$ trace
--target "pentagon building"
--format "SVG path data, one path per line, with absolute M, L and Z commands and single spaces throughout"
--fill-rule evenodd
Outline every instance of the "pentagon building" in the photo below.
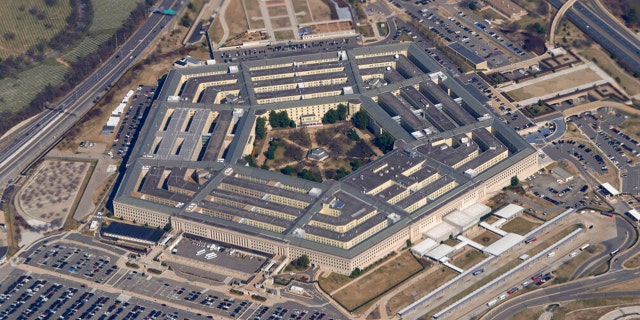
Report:
M 170 223 L 174 230 L 207 238 L 233 246 L 259 251 L 290 259 L 306 254 L 313 264 L 347 275 L 357 267 L 362 269 L 407 244 L 406 240 L 419 241 L 422 233 L 441 221 L 444 215 L 483 200 L 509 183 L 513 175 L 523 178 L 538 170 L 538 153 L 515 132 L 493 117 L 489 110 L 418 47 L 413 44 L 394 44 L 284 58 L 178 69 L 169 73 L 141 132 L 114 201 L 114 216 L 159 227 Z M 320 125 L 324 114 L 340 104 L 348 105 L 348 117 L 363 109 L 372 119 L 369 129 L 376 134 L 386 131 L 396 139 L 395 149 L 338 181 L 330 180 L 318 183 L 248 166 L 242 158 L 252 152 L 256 119 L 267 116 L 270 111 L 286 111 L 298 126 Z

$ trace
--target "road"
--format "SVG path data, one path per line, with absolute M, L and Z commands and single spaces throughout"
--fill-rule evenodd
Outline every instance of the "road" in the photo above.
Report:
M 632 293 L 626 291 L 612 292 L 603 292 L 602 288 L 626 282 L 637 278 L 640 272 L 636 270 L 630 270 L 622 268 L 622 262 L 637 254 L 640 248 L 637 244 L 637 231 L 630 222 L 624 218 L 615 216 L 616 222 L 617 236 L 603 243 L 606 248 L 604 252 L 584 262 L 571 277 L 568 282 L 548 287 L 515 297 L 497 306 L 480 319 L 494 320 L 503 319 L 511 319 L 513 315 L 524 309 L 536 306 L 541 306 L 573 300 L 618 297 L 633 295 L 637 295 L 637 291 Z M 608 272 L 594 277 L 586 277 L 592 270 L 611 259 Z M 622 252 L 612 259 L 608 252 L 619 248 Z
M 158 14 L 153 14 L 148 17 L 134 34 L 106 61 L 91 76 L 86 79 L 54 106 L 44 111 L 38 115 L 28 124 L 19 129 L 12 137 L 18 137 L 6 144 L 0 151 L 0 185 L 8 182 L 18 175 L 32 163 L 49 150 L 52 145 L 57 141 L 89 110 L 96 104 L 92 102 L 96 97 L 100 96 L 107 90 L 130 68 L 136 63 L 137 58 L 155 39 L 160 34 L 160 30 L 174 17 Z M 163 0 L 159 6 L 177 9 L 177 0 Z
M 610 239 L 601 243 L 605 246 L 604 252 L 593 257 L 586 261 L 580 266 L 576 270 L 569 280 L 573 280 L 583 278 L 587 276 L 601 265 L 611 259 L 609 253 L 617 249 L 623 251 L 633 245 L 636 237 L 634 228 L 623 217 L 615 216 L 617 229 L 618 233 L 618 237 Z M 625 259 L 629 257 L 627 253 L 619 255 L 611 265 L 610 270 L 617 270 L 622 269 L 621 262 Z
M 598 43 L 608 51 L 627 63 L 631 68 L 633 72 L 640 72 L 640 46 L 635 38 L 631 39 L 627 33 L 618 32 L 619 24 L 610 25 L 605 19 L 609 20 L 608 14 L 600 12 L 597 14 L 591 9 L 579 2 L 576 2 L 573 7 L 566 12 L 567 18 L 578 27 L 581 31 L 585 33 Z M 563 0 L 548 0 L 555 8 L 559 8 L 563 5 Z
M 496 307 L 488 314 L 480 319 L 489 319 L 494 320 L 511 319 L 513 315 L 524 309 L 531 307 L 540 306 L 574 300 L 621 297 L 626 296 L 636 296 L 638 291 L 627 291 L 603 292 L 601 288 L 632 280 L 638 277 L 638 271 L 632 270 L 619 270 L 596 277 L 583 279 L 567 283 L 562 285 L 552 286 L 513 298 Z

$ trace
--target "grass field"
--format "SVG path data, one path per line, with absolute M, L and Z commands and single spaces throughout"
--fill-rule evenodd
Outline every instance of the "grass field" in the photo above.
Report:
M 598 48 L 589 48 L 580 52 L 581 55 L 590 60 L 595 60 L 596 64 L 608 74 L 615 79 L 620 79 L 620 84 L 629 95 L 635 95 L 640 93 L 640 82 L 622 70 L 615 61 L 611 60 L 610 56 Z
M 494 233 L 487 230 L 485 230 L 477 236 L 472 239 L 474 241 L 482 245 L 487 246 L 493 243 L 502 237 Z
M 422 265 L 417 261 L 409 251 L 404 252 L 373 271 L 367 273 L 354 281 L 333 295 L 333 298 L 344 306 L 349 310 L 353 310 L 389 289 L 402 282 L 413 274 L 422 269 Z
M 332 273 L 326 277 L 320 277 L 318 281 L 321 288 L 327 293 L 331 293 L 341 287 L 353 280 L 353 279 L 345 275 L 340 274 L 336 273 Z
M 527 219 L 520 217 L 516 217 L 511 220 L 503 225 L 501 229 L 507 232 L 515 233 L 517 234 L 524 235 L 538 226 L 542 224 L 538 222 L 533 222 Z
M 599 80 L 601 79 L 595 72 L 589 69 L 581 69 L 567 74 L 535 83 L 507 92 L 512 97 L 517 101 L 523 100 L 552 93 L 571 88 L 584 84 Z
M 457 274 L 456 272 L 449 268 L 445 267 L 441 267 L 441 269 L 435 271 L 431 274 L 427 275 L 390 299 L 388 300 L 387 308 L 391 312 L 388 314 L 394 314 L 403 308 L 430 292 L 436 289 L 448 281 L 454 278 Z
M 271 6 L 267 8 L 268 13 L 270 17 L 285 16 L 287 16 L 287 10 L 286 6 L 282 5 L 283 6 Z
M 67 72 L 67 68 L 58 64 L 54 65 L 42 64 L 18 73 L 16 78 L 7 78 L 0 80 L 0 110 L 8 110 L 14 113 L 27 106 L 36 95 L 39 92 L 48 84 L 55 86 L 64 80 L 64 76 Z
M 308 23 L 312 21 L 310 12 L 306 1 L 292 1 L 293 3 L 294 13 L 295 11 L 297 22 L 300 24 L 304 23 Z
M 294 36 L 293 32 L 290 30 L 283 30 L 279 31 L 274 31 L 274 35 L 277 41 L 278 40 L 285 40 L 292 39 Z
M 471 267 L 475 265 L 486 258 L 483 253 L 476 249 L 469 246 L 464 248 L 462 253 L 455 255 L 454 260 L 453 258 L 452 264 L 462 269 L 466 269 Z
M 53 36 L 65 28 L 66 24 L 66 18 L 70 15 L 72 8 L 69 1 L 59 0 L 52 6 L 48 6 L 41 0 L 22 0 L 20 1 L 4 1 L 0 2 L 0 12 L 2 12 L 0 23 L 0 57 L 17 56 L 24 54 L 30 48 L 42 41 L 48 42 Z
M 108 39 L 109 39 L 110 35 L 105 33 L 103 33 L 96 36 L 88 36 L 85 38 L 72 49 L 60 57 L 65 61 L 69 62 L 73 62 L 79 58 L 91 54 L 96 51 L 101 44 Z
M 225 13 L 225 17 L 229 30 L 229 38 L 233 38 L 234 36 L 239 34 L 247 30 L 249 26 L 248 25 L 244 9 L 241 1 L 231 1 L 229 4 Z
M 119 28 L 124 21 L 129 16 L 130 12 L 143 0 L 112 0 L 106 1 L 92 1 L 94 12 L 93 20 L 88 32 L 92 34 L 107 32 L 113 34 L 117 28 Z

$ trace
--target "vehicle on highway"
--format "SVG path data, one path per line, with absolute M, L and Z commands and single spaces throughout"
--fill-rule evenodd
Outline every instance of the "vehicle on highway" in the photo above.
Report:
M 537 237 L 532 237 L 526 240 L 525 241 L 526 245 L 527 244 L 537 241 Z
M 477 269 L 479 270 L 475 270 L 472 274 L 475 276 L 480 274 L 484 272 L 484 269 Z
M 611 252 L 610 253 L 611 256 L 613 256 L 617 255 L 620 251 L 620 249 L 617 249 Z
M 514 287 L 507 291 L 508 294 L 511 295 L 515 293 L 520 289 L 516 287 Z

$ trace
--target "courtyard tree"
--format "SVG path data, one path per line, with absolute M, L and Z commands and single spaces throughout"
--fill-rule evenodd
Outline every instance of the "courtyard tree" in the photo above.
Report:
M 310 260 L 308 256 L 304 254 L 299 258 L 297 263 L 299 267 L 303 268 L 307 268 L 309 266 Z
M 256 121 L 255 134 L 257 139 L 264 139 L 266 136 L 267 131 L 266 126 L 266 119 L 262 117 L 258 117 Z
M 337 113 L 338 121 L 342 121 L 346 120 L 348 110 L 347 107 L 343 104 L 339 104 L 337 108 Z
M 382 133 L 374 139 L 374 143 L 378 148 L 379 146 L 380 150 L 386 153 L 392 150 L 394 145 L 395 139 L 388 132 L 384 131 Z
M 511 187 L 515 187 L 518 186 L 519 182 L 519 180 L 517 176 L 513 176 L 511 179 L 510 184 Z
M 362 130 L 366 129 L 369 125 L 370 121 L 370 117 L 369 116 L 365 111 L 361 110 L 354 114 L 352 119 L 353 121 L 354 126 L 359 129 Z

